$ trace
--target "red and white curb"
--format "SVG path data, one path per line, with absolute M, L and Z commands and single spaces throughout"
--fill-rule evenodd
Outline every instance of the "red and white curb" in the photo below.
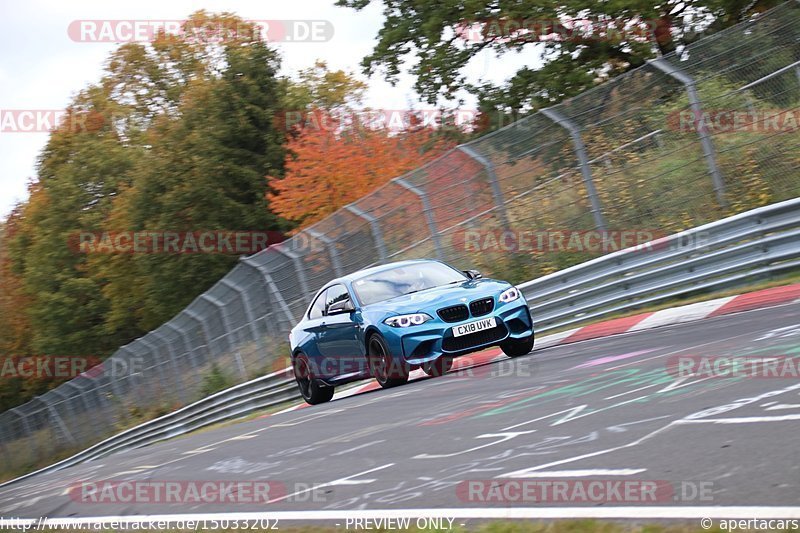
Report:
M 572 329 L 536 339 L 534 350 L 548 347 L 618 334 L 639 331 L 739 312 L 792 302 L 800 299 L 800 284 L 795 284 L 715 299 L 606 321 Z
M 535 338 L 534 350 L 619 334 L 644 330 L 714 317 L 744 311 L 792 302 L 800 299 L 800 284 L 795 284 L 715 299 L 601 322 Z M 455 359 L 451 373 L 486 364 L 496 360 L 506 359 L 498 347 Z M 334 394 L 333 400 L 349 397 L 380 388 L 375 381 L 344 388 Z M 304 402 L 265 416 L 278 414 L 308 407 Z M 426 377 L 422 370 L 414 370 L 410 376 L 410 381 Z

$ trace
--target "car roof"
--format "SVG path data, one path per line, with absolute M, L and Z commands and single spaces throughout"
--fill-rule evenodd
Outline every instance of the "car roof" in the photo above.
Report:
M 416 259 L 412 260 L 406 260 L 393 262 L 380 265 L 363 269 L 341 277 L 331 281 L 328 285 L 340 282 L 350 282 L 368 275 L 387 270 L 403 266 L 427 262 L 440 262 L 434 259 Z

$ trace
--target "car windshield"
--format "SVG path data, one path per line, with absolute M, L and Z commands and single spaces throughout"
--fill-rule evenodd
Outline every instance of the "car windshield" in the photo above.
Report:
M 352 285 L 358 298 L 362 305 L 368 305 L 418 291 L 462 281 L 467 279 L 460 271 L 438 262 L 419 262 L 381 271 L 356 280 Z

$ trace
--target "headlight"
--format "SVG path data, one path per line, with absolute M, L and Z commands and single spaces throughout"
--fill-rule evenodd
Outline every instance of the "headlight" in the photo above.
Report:
M 511 287 L 503 292 L 499 297 L 500 302 L 507 303 L 515 300 L 519 298 L 520 294 L 519 290 L 515 287 Z
M 401 327 L 401 328 L 420 325 L 432 319 L 432 317 L 425 313 L 416 313 L 414 314 L 400 315 L 388 318 L 384 320 L 384 323 L 393 327 Z

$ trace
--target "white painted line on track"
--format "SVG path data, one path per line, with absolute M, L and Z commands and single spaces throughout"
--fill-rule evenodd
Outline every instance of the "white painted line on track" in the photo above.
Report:
M 446 517 L 459 519 L 564 519 L 587 518 L 629 519 L 800 519 L 800 507 L 795 506 L 617 506 L 613 507 L 518 507 L 450 508 L 327 510 L 261 512 L 169 514 L 134 516 L 112 516 L 56 518 L 48 518 L 46 526 L 73 526 L 118 523 L 138 523 L 165 522 L 170 525 L 180 522 L 193 521 L 197 522 L 217 520 L 284 520 L 288 521 L 343 520 L 350 518 L 372 519 L 385 518 L 437 518 Z M 17 519 L 18 526 L 34 526 L 38 519 Z
M 366 484 L 373 483 L 376 479 L 363 479 L 359 480 L 353 479 L 359 476 L 388 468 L 395 465 L 395 463 L 390 463 L 374 468 L 355 474 L 338 479 L 330 482 L 314 485 L 308 488 L 270 500 L 266 503 L 271 504 L 296 496 L 322 488 L 332 486 L 351 485 Z
M 217 448 L 201 447 L 203 448 L 199 448 L 192 450 L 187 451 L 182 453 L 181 455 L 193 455 L 205 453 L 213 450 Z M 223 442 L 225 441 L 220 441 Z
M 642 468 L 638 469 L 595 469 L 573 470 L 552 471 L 542 472 L 531 472 L 525 475 L 518 476 L 521 478 L 555 478 L 578 477 L 607 476 L 628 476 L 638 474 L 646 471 L 647 469 Z
M 772 405 L 766 408 L 767 411 L 776 410 L 796 409 L 800 408 L 800 404 L 778 404 L 776 405 Z
M 790 414 L 792 415 L 774 416 L 733 417 L 732 418 L 710 419 L 703 419 L 681 420 L 674 422 L 679 425 L 690 424 L 735 424 L 750 423 L 773 422 L 800 420 L 800 414 Z
M 330 455 L 332 456 L 339 456 L 361 449 L 380 443 L 385 442 L 385 440 L 379 440 L 370 442 L 351 448 L 338 452 Z

